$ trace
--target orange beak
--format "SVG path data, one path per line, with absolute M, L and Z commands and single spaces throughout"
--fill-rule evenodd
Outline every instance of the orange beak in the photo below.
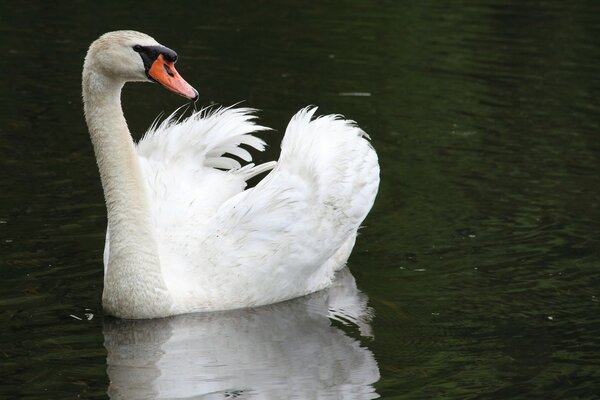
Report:
M 196 101 L 199 97 L 198 92 L 181 77 L 176 70 L 173 62 L 167 61 L 161 53 L 152 64 L 148 72 L 149 77 L 153 80 L 161 84 L 168 89 L 192 101 Z

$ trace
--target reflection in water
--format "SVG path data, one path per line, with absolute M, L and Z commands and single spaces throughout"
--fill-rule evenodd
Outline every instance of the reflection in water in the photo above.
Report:
M 164 319 L 135 321 L 106 319 L 104 326 L 105 346 L 108 352 L 107 360 L 110 383 L 108 393 L 111 399 L 215 398 L 299 398 L 337 398 L 370 399 L 378 397 L 372 386 L 379 378 L 379 371 L 372 353 L 358 342 L 330 324 L 329 318 L 355 323 L 363 335 L 370 335 L 370 311 L 367 306 L 366 296 L 359 292 L 348 269 L 339 272 L 335 285 L 331 289 L 303 298 L 261 308 L 220 313 L 183 315 Z

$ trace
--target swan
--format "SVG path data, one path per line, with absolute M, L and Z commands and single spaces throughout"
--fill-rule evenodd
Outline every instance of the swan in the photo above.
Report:
M 106 314 L 128 319 L 160 318 L 179 314 L 247 308 L 275 303 L 316 292 L 331 285 L 335 272 L 343 268 L 355 242 L 358 228 L 373 205 L 379 184 L 379 168 L 377 156 L 366 135 L 354 122 L 332 114 L 314 118 L 316 107 L 301 109 L 290 121 L 281 144 L 279 161 L 254 165 L 248 147 L 262 151 L 266 143 L 252 134 L 267 128 L 256 124 L 250 108 L 204 109 L 179 122 L 174 114 L 159 124 L 155 123 L 136 145 L 132 139 L 121 106 L 121 92 L 125 82 L 155 82 L 192 101 L 198 100 L 198 92 L 180 76 L 174 67 L 178 55 L 146 34 L 133 31 L 117 31 L 104 34 L 91 44 L 85 58 L 82 76 L 82 92 L 85 118 L 95 153 L 105 198 L 108 219 L 104 260 L 104 282 L 102 304 Z M 270 171 L 254 188 L 246 189 L 246 180 Z M 248 163 L 244 166 L 230 154 Z

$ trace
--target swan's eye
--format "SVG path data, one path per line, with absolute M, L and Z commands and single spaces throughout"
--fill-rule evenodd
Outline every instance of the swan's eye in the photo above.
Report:
M 133 50 L 137 52 L 141 52 L 143 48 L 143 47 L 139 45 L 135 45 L 134 47 L 133 45 Z

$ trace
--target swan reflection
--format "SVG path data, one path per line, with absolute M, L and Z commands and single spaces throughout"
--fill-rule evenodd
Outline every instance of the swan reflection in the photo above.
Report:
M 372 386 L 379 378 L 379 371 L 372 352 L 331 324 L 330 318 L 355 324 L 363 335 L 370 335 L 370 313 L 365 295 L 357 289 L 352 274 L 346 269 L 339 272 L 334 285 L 328 290 L 288 302 L 254 309 L 207 314 L 190 314 L 162 319 L 137 321 L 106 319 L 104 326 L 105 346 L 108 352 L 107 367 L 110 383 L 108 394 L 112 399 L 175 399 L 191 398 L 214 399 L 232 398 L 245 399 L 303 399 L 326 398 L 372 399 L 378 397 Z

